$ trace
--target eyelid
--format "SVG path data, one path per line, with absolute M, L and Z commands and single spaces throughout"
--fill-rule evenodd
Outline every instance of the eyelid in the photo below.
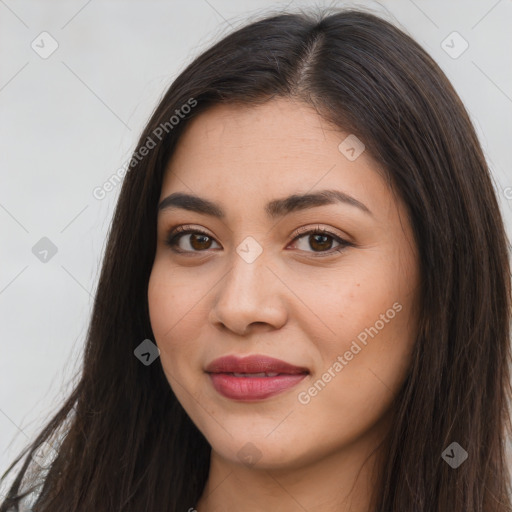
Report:
M 168 234 L 171 235 L 175 235 L 179 233 L 194 231 L 195 232 L 200 232 L 204 234 L 213 238 L 215 238 L 215 236 L 210 234 L 203 228 L 198 227 L 194 225 L 182 224 L 184 225 L 179 225 L 171 228 L 168 230 Z
M 294 241 L 297 236 L 314 231 L 323 231 L 333 236 L 344 239 L 345 235 L 339 234 L 332 232 L 329 227 L 327 229 L 319 224 L 312 226 L 310 225 L 302 226 L 296 229 L 291 236 L 291 241 Z M 167 230 L 167 236 L 173 236 L 179 233 L 182 233 L 190 231 L 199 232 L 212 238 L 216 238 L 216 236 L 212 235 L 202 228 L 197 227 L 193 225 L 185 224 L 172 227 Z M 345 239 L 346 242 L 350 241 Z
M 349 241 L 344 239 L 344 235 L 334 232 L 332 228 L 327 228 L 319 224 L 313 225 L 315 226 L 310 225 L 302 226 L 298 228 L 293 232 L 292 237 L 292 241 L 299 236 L 311 232 L 317 232 L 315 231 L 323 232 L 328 235 L 342 239 L 347 242 Z

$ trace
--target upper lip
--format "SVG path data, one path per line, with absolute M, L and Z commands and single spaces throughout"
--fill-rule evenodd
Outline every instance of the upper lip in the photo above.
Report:
M 278 359 L 262 355 L 252 355 L 244 357 L 240 357 L 233 355 L 229 355 L 213 360 L 206 368 L 206 372 L 211 373 L 271 373 L 294 374 L 309 373 L 308 368 L 296 366 Z

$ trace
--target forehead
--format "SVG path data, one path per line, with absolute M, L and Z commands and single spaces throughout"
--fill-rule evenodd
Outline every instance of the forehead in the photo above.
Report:
M 357 197 L 373 195 L 372 201 L 384 200 L 388 202 L 390 192 L 379 172 L 378 166 L 364 151 L 355 161 L 348 160 L 338 147 L 350 134 L 341 130 L 324 119 L 310 106 L 298 101 L 281 98 L 256 106 L 223 104 L 212 107 L 190 121 L 179 141 L 167 168 L 162 187 L 161 198 L 177 190 L 212 197 L 239 197 L 243 193 L 242 203 L 252 197 L 269 198 L 319 189 L 338 189 Z
M 182 160 L 185 155 L 189 161 L 194 156 L 201 159 L 208 155 L 214 154 L 216 158 L 230 161 L 238 157 L 251 157 L 254 162 L 270 162 L 285 157 L 290 160 L 299 159 L 305 155 L 313 159 L 330 148 L 336 150 L 341 131 L 318 115 L 312 107 L 302 102 L 281 98 L 269 101 L 261 105 L 253 106 L 233 104 L 222 104 L 213 106 L 191 121 L 180 139 L 173 160 Z M 264 148 L 269 152 L 261 152 Z

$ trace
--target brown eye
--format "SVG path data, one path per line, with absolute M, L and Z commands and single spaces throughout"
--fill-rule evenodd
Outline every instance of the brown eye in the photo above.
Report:
M 347 247 L 352 245 L 352 244 L 325 229 L 317 228 L 306 231 L 303 230 L 301 234 L 294 239 L 293 244 L 299 249 L 306 252 L 315 253 L 319 256 L 330 255 L 334 253 L 343 251 Z M 333 243 L 338 245 L 333 247 Z
M 192 247 L 197 250 L 201 250 L 208 249 L 211 245 L 212 239 L 205 235 L 198 233 L 190 234 L 189 242 Z
M 197 230 L 187 229 L 177 229 L 171 232 L 166 240 L 166 244 L 168 245 L 177 252 L 198 252 L 207 250 L 211 248 L 213 243 L 216 243 L 212 237 L 206 233 Z
M 334 253 L 343 251 L 347 247 L 353 245 L 338 236 L 324 229 L 315 228 L 302 233 L 294 239 L 293 244 L 302 251 L 312 253 L 318 256 L 328 256 Z M 204 252 L 213 248 L 212 244 L 217 244 L 214 238 L 208 234 L 197 229 L 188 228 L 181 226 L 172 231 L 168 236 L 166 240 L 166 244 L 171 247 L 173 251 L 180 253 L 191 253 Z M 337 245 L 333 249 L 333 243 Z
M 309 235 L 308 241 L 311 247 L 316 251 L 322 251 L 330 249 L 333 241 L 332 237 L 325 235 L 317 234 Z

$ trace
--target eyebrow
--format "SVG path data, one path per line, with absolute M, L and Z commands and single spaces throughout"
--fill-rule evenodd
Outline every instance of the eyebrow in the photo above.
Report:
M 339 203 L 346 204 L 355 207 L 368 214 L 373 215 L 367 206 L 346 193 L 336 190 L 322 190 L 314 193 L 298 194 L 294 194 L 287 197 L 270 201 L 265 207 L 265 211 L 268 217 L 275 219 L 282 217 L 292 212 L 320 206 Z M 169 195 L 160 202 L 158 209 L 160 211 L 177 208 L 188 210 L 222 219 L 226 217 L 225 212 L 219 204 L 195 195 L 180 192 L 176 192 Z

